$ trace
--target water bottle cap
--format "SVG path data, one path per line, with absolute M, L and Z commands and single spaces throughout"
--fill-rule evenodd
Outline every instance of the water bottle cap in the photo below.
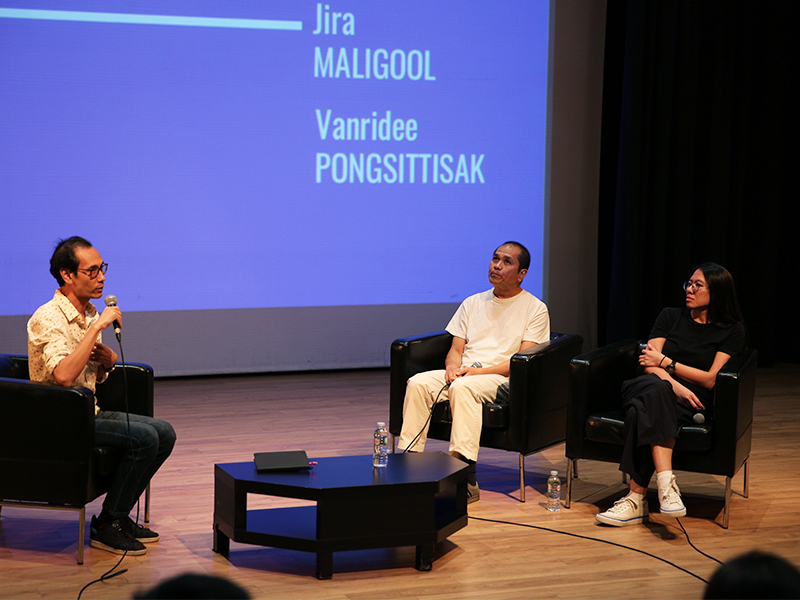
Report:
M 558 471 L 557 470 L 553 470 L 550 472 L 551 476 L 556 476 L 558 475 Z
M 385 422 L 378 422 L 377 425 L 379 427 L 385 427 Z

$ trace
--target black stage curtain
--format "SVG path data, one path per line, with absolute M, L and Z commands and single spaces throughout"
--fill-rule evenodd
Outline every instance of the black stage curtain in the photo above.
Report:
M 795 182 L 798 97 L 798 42 L 800 3 L 768 1 L 608 0 L 599 211 L 598 290 L 599 339 L 602 345 L 624 338 L 645 338 L 662 306 L 682 306 L 684 297 L 681 285 L 696 264 L 710 260 L 723 265 L 734 275 L 746 321 L 750 345 L 758 349 L 764 365 L 779 361 L 799 362 L 797 286 L 800 232 L 795 218 L 798 196 Z

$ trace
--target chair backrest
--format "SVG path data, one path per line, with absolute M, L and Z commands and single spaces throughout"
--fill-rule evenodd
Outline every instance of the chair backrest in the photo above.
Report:
M 19 379 L 27 380 L 29 378 L 28 367 L 28 361 L 27 356 L 0 354 L 0 377 L 4 378 Z

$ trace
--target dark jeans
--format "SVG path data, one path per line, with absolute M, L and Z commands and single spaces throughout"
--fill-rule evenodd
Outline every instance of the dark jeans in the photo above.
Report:
M 112 411 L 101 411 L 96 415 L 95 426 L 95 445 L 118 448 L 122 456 L 111 485 L 103 504 L 103 509 L 115 518 L 127 516 L 130 512 L 156 472 L 169 456 L 174 446 L 176 439 L 175 431 L 169 423 L 151 417 Z M 128 427 L 128 415 L 130 419 L 130 435 Z

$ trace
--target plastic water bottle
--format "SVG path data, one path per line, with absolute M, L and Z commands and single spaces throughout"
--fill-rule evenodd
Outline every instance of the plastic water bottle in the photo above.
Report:
M 377 427 L 374 433 L 373 464 L 374 467 L 386 467 L 388 460 L 388 432 L 384 422 L 378 422 Z
M 554 470 L 551 472 L 547 482 L 547 504 L 546 506 L 547 510 L 555 512 L 560 510 L 560 497 L 561 483 L 558 475 L 558 471 Z

